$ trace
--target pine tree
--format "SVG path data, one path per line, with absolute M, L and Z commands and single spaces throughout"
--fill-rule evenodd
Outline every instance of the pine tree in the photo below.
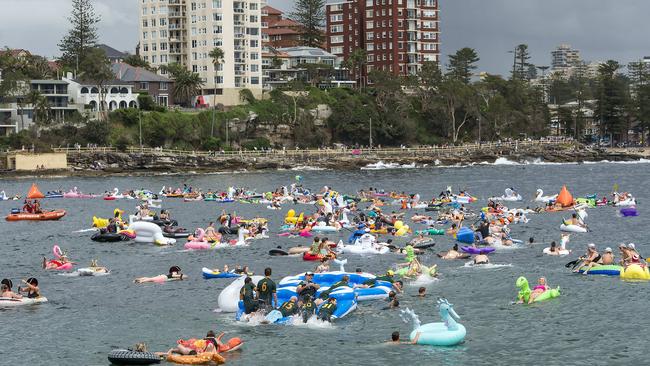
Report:
M 459 50 L 454 54 L 449 56 L 449 64 L 447 65 L 448 75 L 453 77 L 465 84 L 469 84 L 474 71 L 477 69 L 476 63 L 480 60 L 477 53 L 474 49 L 466 47 Z
M 71 67 L 77 70 L 81 64 L 83 64 L 91 48 L 95 47 L 98 38 L 96 25 L 100 20 L 100 16 L 96 15 L 91 0 L 72 0 L 72 12 L 68 19 L 72 27 L 58 45 L 62 55 L 61 60 L 64 65 Z
M 303 30 L 301 41 L 302 45 L 310 47 L 321 47 L 323 40 L 323 35 L 322 28 L 326 20 L 325 9 L 325 0 L 296 0 L 294 7 L 294 11 L 290 14 L 290 18 L 297 22 L 302 26 Z

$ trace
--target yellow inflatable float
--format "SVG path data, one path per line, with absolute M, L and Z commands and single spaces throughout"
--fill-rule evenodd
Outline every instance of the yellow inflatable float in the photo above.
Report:
M 650 272 L 647 266 L 643 266 L 639 264 L 633 263 L 623 268 L 620 272 L 620 278 L 624 280 L 650 280 Z

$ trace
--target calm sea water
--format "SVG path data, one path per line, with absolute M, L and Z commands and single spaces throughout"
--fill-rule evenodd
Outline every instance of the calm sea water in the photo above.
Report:
M 165 351 L 179 338 L 202 337 L 209 329 L 241 337 L 247 342 L 241 352 L 228 356 L 228 365 L 281 365 L 312 362 L 347 365 L 426 364 L 459 365 L 531 364 L 560 365 L 583 363 L 609 365 L 644 362 L 647 357 L 646 328 L 650 283 L 624 283 L 617 278 L 572 275 L 563 265 L 576 257 L 556 258 L 540 254 L 545 245 L 501 251 L 492 256 L 492 263 L 507 265 L 493 269 L 466 268 L 463 261 L 441 261 L 431 252 L 421 262 L 439 265 L 440 280 L 428 285 L 429 298 L 416 299 L 417 286 L 408 286 L 400 299 L 402 307 L 412 307 L 424 322 L 439 321 L 434 300 L 441 295 L 452 302 L 468 332 L 465 344 L 457 347 L 389 346 L 383 344 L 394 330 L 400 330 L 405 339 L 412 326 L 401 321 L 397 311 L 383 310 L 384 302 L 362 302 L 357 310 L 331 327 L 251 326 L 234 322 L 233 315 L 215 312 L 217 295 L 230 281 L 201 279 L 201 268 L 236 264 L 249 265 L 258 274 L 271 265 L 275 279 L 314 268 L 314 264 L 292 257 L 269 257 L 268 249 L 306 243 L 308 239 L 271 238 L 252 242 L 249 248 L 200 252 L 182 252 L 180 246 L 168 248 L 140 244 L 91 242 L 89 233 L 73 233 L 90 226 L 92 216 L 109 217 L 116 206 L 131 212 L 136 204 L 132 201 L 52 199 L 44 201 L 47 208 L 65 208 L 69 214 L 58 223 L 0 223 L 0 276 L 12 278 L 14 282 L 33 275 L 50 302 L 44 305 L 0 310 L 0 365 L 107 365 L 106 354 L 114 347 L 127 347 L 144 340 L 152 350 Z M 95 178 L 52 178 L 36 180 L 42 191 L 77 186 L 83 191 L 99 193 L 114 187 L 159 190 L 162 185 L 177 186 L 187 183 L 195 187 L 223 189 L 230 185 L 256 187 L 260 192 L 292 183 L 296 174 L 302 174 L 306 186 L 317 188 L 327 184 L 344 193 L 370 187 L 420 193 L 424 199 L 438 194 L 448 185 L 469 191 L 483 200 L 471 206 L 478 210 L 489 196 L 501 194 L 506 187 L 515 186 L 529 201 L 537 187 L 550 194 L 566 183 L 575 196 L 609 193 L 615 184 L 635 194 L 639 202 L 640 217 L 620 218 L 613 207 L 589 209 L 590 233 L 573 235 L 569 246 L 579 254 L 590 241 L 602 248 L 622 242 L 635 242 L 643 255 L 647 255 L 648 216 L 644 206 L 650 197 L 645 183 L 650 177 L 648 164 L 597 164 L 591 165 L 497 166 L 344 172 L 327 171 L 281 172 L 179 176 Z M 287 209 L 272 211 L 260 205 L 191 202 L 170 199 L 163 201 L 184 228 L 204 227 L 225 208 L 245 217 L 262 216 L 270 218 L 272 232 L 276 232 Z M 81 267 L 96 259 L 114 271 L 105 277 L 70 277 L 40 269 L 42 256 L 51 257 L 52 244 L 60 244 Z M 561 298 L 527 307 L 510 305 L 517 293 L 513 282 L 522 274 L 532 282 L 539 276 L 546 276 L 551 285 L 563 288 Z M 562 213 L 532 215 L 530 224 L 513 226 L 513 237 L 547 243 L 558 238 Z M 391 254 L 373 257 L 348 256 L 348 270 L 360 267 L 369 272 L 382 272 L 402 259 Z M 134 277 L 163 274 L 172 265 L 179 265 L 190 280 L 159 285 L 134 285 Z M 0 179 L 0 187 L 9 194 L 26 193 L 32 180 Z M 437 237 L 436 250 L 447 250 L 453 243 L 449 237 Z M 0 212 L 7 212 L 19 203 L 0 201 Z M 328 236 L 336 239 L 348 236 L 348 232 Z M 296 206 L 297 210 L 313 211 L 310 206 Z

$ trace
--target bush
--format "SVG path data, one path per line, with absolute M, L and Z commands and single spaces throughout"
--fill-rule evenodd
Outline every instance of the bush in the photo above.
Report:
M 212 151 L 216 151 L 220 150 L 221 146 L 221 141 L 219 138 L 213 137 L 209 137 L 203 142 L 202 147 L 203 150 Z
M 156 104 L 152 97 L 148 94 L 144 93 L 140 93 L 137 98 L 138 104 L 140 109 L 143 110 L 147 111 L 151 111 L 155 110 L 157 105 Z
M 270 148 L 271 147 L 271 143 L 270 142 L 267 138 L 264 137 L 260 137 L 253 140 L 246 141 L 240 145 L 242 146 L 242 147 L 249 150 L 254 150 L 255 148 L 260 149 Z
M 130 140 L 127 136 L 123 135 L 119 137 L 118 138 L 115 143 L 115 147 L 116 147 L 118 151 L 125 152 L 126 152 L 127 148 L 131 145 L 131 141 Z

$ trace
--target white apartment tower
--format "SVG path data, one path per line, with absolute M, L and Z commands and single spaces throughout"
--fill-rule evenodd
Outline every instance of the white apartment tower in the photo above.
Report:
M 213 104 L 212 96 L 216 93 L 218 104 L 233 105 L 240 103 L 239 91 L 245 88 L 249 89 L 258 97 L 262 92 L 261 8 L 265 3 L 260 0 L 140 0 L 140 56 L 154 67 L 171 63 L 178 63 L 199 74 L 205 83 L 202 92 L 206 103 Z M 216 46 L 224 51 L 224 59 L 216 68 L 209 54 Z

